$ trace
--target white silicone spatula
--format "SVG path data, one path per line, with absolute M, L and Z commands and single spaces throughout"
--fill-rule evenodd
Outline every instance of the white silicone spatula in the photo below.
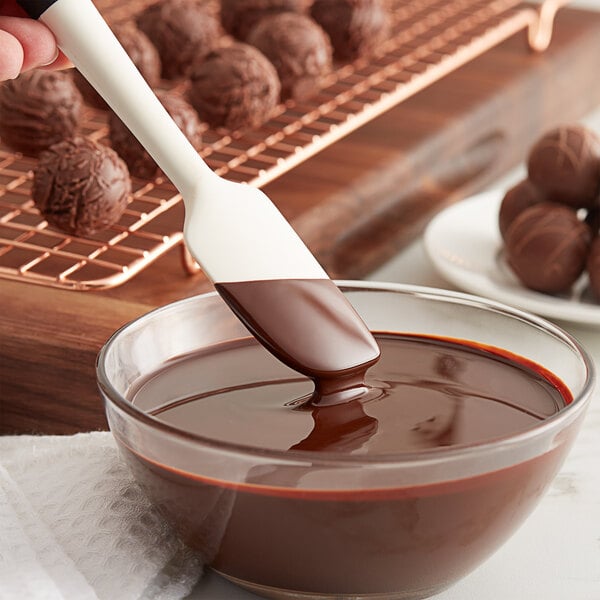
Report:
M 217 288 L 220 283 L 281 280 L 328 280 L 328 276 L 286 220 L 263 192 L 250 186 L 231 182 L 219 177 L 209 168 L 170 117 L 117 40 L 91 0 L 18 0 L 30 16 L 44 22 L 54 34 L 61 49 L 139 140 L 182 195 L 185 207 L 184 238 L 191 253 Z M 364 341 L 361 357 L 371 356 L 370 363 L 377 359 L 379 350 L 369 331 L 340 292 L 330 308 L 342 318 L 346 329 L 354 329 L 354 338 Z M 244 322 L 252 324 L 252 317 L 244 319 L 245 306 L 231 306 Z M 332 371 L 344 371 L 358 365 L 341 364 L 332 366 Z M 314 328 L 314 342 L 316 349 L 324 340 L 320 340 L 319 326 Z M 268 332 L 258 336 L 268 348 Z M 309 322 L 310 315 L 289 315 Z M 294 348 L 288 348 L 286 356 L 294 353 Z M 310 366 L 302 371 L 312 375 Z

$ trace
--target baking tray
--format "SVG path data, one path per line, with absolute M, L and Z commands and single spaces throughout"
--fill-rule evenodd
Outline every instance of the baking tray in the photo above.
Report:
M 288 102 L 279 106 L 270 120 L 255 130 L 232 132 L 206 129 L 203 133 L 204 144 L 200 153 L 215 172 L 233 181 L 261 187 L 406 99 L 520 31 L 526 30 L 532 50 L 543 51 L 550 41 L 554 16 L 566 0 L 547 0 L 538 6 L 526 5 L 514 0 L 390 0 L 393 19 L 392 34 L 375 57 L 336 66 L 319 93 L 305 103 Z M 32 173 L 36 160 L 14 152 L 0 142 L 0 278 L 26 281 L 37 284 L 75 290 L 91 290 L 115 287 L 130 279 L 176 245 L 182 248 L 182 272 L 194 272 L 198 269 L 183 247 L 182 218 L 173 219 L 174 210 L 182 199 L 169 181 L 162 177 L 148 180 L 133 178 L 133 196 L 119 222 L 107 230 L 86 238 L 78 238 L 51 228 L 37 210 L 30 196 Z M 110 23 L 126 21 L 152 1 L 124 2 L 114 0 L 97 0 L 96 5 Z M 107 117 L 104 112 L 87 108 L 81 126 L 82 133 L 96 140 L 108 143 Z

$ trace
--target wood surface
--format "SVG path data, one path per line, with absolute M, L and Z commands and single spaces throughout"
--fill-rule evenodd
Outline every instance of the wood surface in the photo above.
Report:
M 432 216 L 445 206 L 475 192 L 524 159 L 533 139 L 554 125 L 576 120 L 600 104 L 600 80 L 597 63 L 600 52 L 600 14 L 568 9 L 559 12 L 551 49 L 538 56 L 527 49 L 523 32 L 384 115 L 267 186 L 264 190 L 277 204 L 333 277 L 362 278 L 419 235 Z M 178 250 L 173 250 L 131 281 L 115 289 L 99 292 L 74 292 L 0 280 L 0 432 L 72 433 L 106 427 L 101 401 L 95 385 L 95 358 L 100 347 L 117 327 L 157 306 L 208 290 L 211 286 L 201 275 L 185 276 Z M 173 219 L 181 219 L 181 214 L 174 210 Z

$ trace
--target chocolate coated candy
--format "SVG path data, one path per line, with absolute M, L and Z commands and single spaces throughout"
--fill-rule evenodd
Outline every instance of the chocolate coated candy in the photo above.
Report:
M 523 211 L 512 223 L 506 232 L 505 245 L 508 263 L 522 283 L 527 287 L 541 292 L 552 293 L 564 292 L 570 288 L 584 270 L 592 236 L 589 226 L 578 219 L 574 211 L 564 206 L 554 203 L 542 202 Z
M 528 160 L 528 173 L 531 180 L 546 196 L 549 201 L 564 203 L 573 207 L 591 208 L 597 204 L 600 191 L 600 142 L 593 132 L 579 125 L 560 127 L 546 134 L 532 147 Z
M 591 245 L 587 263 L 587 270 L 590 281 L 590 286 L 597 300 L 600 301 L 600 237 L 596 235 Z
M 16 79 L 7 81 L 0 85 L 0 137 L 4 143 L 16 150 L 35 157 L 44 149 L 73 135 L 78 127 L 83 103 L 81 95 L 67 71 L 52 71 L 34 70 L 23 73 Z
M 76 137 L 54 145 L 40 155 L 39 162 L 35 170 L 32 191 L 32 198 L 43 215 L 52 225 L 65 232 L 80 236 L 86 236 L 110 226 L 119 219 L 127 204 L 131 189 L 131 182 L 126 165 L 111 148 L 84 137 Z
M 527 179 L 517 184 L 507 191 L 500 206 L 499 215 L 499 227 L 502 237 L 505 238 L 507 229 L 516 217 L 526 209 L 544 200 L 543 195 L 538 188 Z

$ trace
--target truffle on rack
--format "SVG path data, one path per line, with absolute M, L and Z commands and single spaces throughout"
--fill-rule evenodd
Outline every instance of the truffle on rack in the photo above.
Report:
M 86 236 L 109 227 L 119 220 L 127 204 L 131 191 L 131 181 L 127 167 L 114 150 L 104 145 L 82 136 L 77 136 L 54 145 L 40 154 L 38 165 L 35 169 L 32 190 L 32 197 L 37 207 L 50 224 L 67 233 L 79 236 Z
M 18 78 L 4 82 L 0 87 L 0 139 L 14 150 L 36 157 L 41 151 L 58 142 L 73 135 L 78 128 L 83 104 L 82 98 L 70 75 L 64 71 L 55 71 L 33 70 L 21 74 Z
M 390 33 L 390 14 L 384 3 L 380 0 L 314 0 L 311 9 L 311 16 L 320 24 L 330 37 L 334 52 L 334 57 L 342 61 L 371 56 L 388 37 Z
M 149 179 L 157 175 L 159 170 L 154 160 L 147 152 L 126 126 L 115 114 L 111 113 L 109 117 L 109 135 L 112 147 L 127 164 L 130 174 L 137 177 Z M 172 92 L 157 92 L 157 96 L 177 125 L 195 148 L 199 149 L 202 142 L 202 124 L 195 110 L 184 98 Z
M 223 127 L 233 130 L 243 128 L 257 127 L 270 117 L 279 101 L 280 91 L 280 83 L 274 66 L 258 49 L 244 43 L 235 43 L 230 46 L 219 48 L 209 53 L 205 58 L 194 65 L 190 73 L 190 84 L 188 92 L 188 98 L 202 120 L 214 128 Z
M 220 42 L 223 33 L 220 24 L 213 11 L 203 0 L 166 0 L 149 6 L 138 15 L 136 21 L 138 26 L 148 37 L 156 47 L 161 58 L 162 76 L 166 79 L 174 79 L 186 76 L 193 61 L 200 58 L 216 47 Z
M 528 171 L 530 180 L 545 193 L 548 200 L 563 203 L 573 207 L 593 208 L 598 205 L 598 197 L 600 193 L 600 141 L 592 131 L 580 125 L 560 126 L 542 136 L 531 149 L 528 159 Z
M 305 11 L 308 0 L 221 0 L 221 22 L 225 30 L 234 37 L 242 41 L 247 41 L 247 36 L 257 23 L 263 18 L 267 16 L 289 11 L 299 13 Z
M 315 94 L 321 86 L 322 78 L 332 70 L 332 49 L 328 36 L 320 26 L 308 16 L 292 12 L 284 12 L 261 19 L 248 35 L 248 43 L 258 48 L 275 66 L 281 82 L 281 96 L 283 100 L 291 98 L 299 101 L 304 100 Z
M 575 211 L 563 205 L 547 202 L 541 202 L 525 210 L 518 215 L 508 228 L 505 239 L 505 250 L 508 263 L 521 282 L 530 289 L 548 293 L 558 293 L 567 291 L 584 271 L 592 236 L 590 228 L 587 224 L 579 220 Z
M 147 36 L 132 23 L 117 24 L 113 29 L 115 35 L 132 61 L 150 86 L 154 87 L 160 82 L 161 68 L 161 61 L 157 50 Z M 73 69 L 73 76 L 75 83 L 82 95 L 85 102 L 92 107 L 103 110 L 108 108 L 105 102 L 102 98 L 77 69 Z

